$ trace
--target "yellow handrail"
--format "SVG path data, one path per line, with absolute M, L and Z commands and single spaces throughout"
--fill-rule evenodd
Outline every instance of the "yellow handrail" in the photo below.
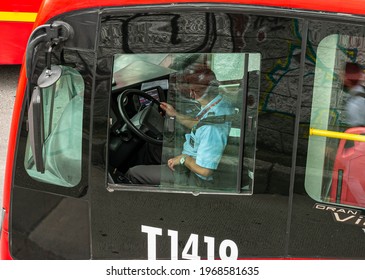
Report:
M 339 132 L 324 130 L 310 128 L 310 132 L 309 135 L 314 136 L 319 136 L 333 138 L 351 140 L 356 141 L 365 142 L 365 136 L 363 135 L 354 134 Z

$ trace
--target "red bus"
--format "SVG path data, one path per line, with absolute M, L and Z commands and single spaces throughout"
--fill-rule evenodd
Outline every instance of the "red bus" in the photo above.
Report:
M 2 41 L 2 45 L 0 55 L 0 64 L 21 64 L 28 39 L 37 15 L 38 10 L 42 1 L 40 0 L 24 0 L 20 1 L 3 1 L 0 5 L 0 37 Z
M 364 127 L 348 128 L 346 105 L 351 96 L 344 86 L 344 70 L 347 63 L 365 64 L 365 6 L 358 1 L 264 0 L 190 1 L 51 0 L 42 5 L 29 40 L 17 90 L 8 148 L 1 219 L 0 259 L 224 259 L 261 258 L 322 258 L 363 259 L 365 255 L 365 192 L 363 166 Z

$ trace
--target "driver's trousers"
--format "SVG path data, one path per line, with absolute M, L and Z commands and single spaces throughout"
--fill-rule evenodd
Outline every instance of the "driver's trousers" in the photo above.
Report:
M 185 185 L 203 187 L 210 187 L 214 184 L 213 180 L 211 181 L 204 180 L 199 177 L 194 173 L 184 166 L 175 166 L 175 171 L 173 171 L 166 165 L 138 165 L 129 169 L 125 175 L 133 184 L 139 184 L 154 185 L 158 186 L 162 184 L 172 184 Z

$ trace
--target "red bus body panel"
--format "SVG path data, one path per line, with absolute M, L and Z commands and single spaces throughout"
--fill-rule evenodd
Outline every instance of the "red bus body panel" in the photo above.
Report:
M 10 260 L 12 259 L 10 255 L 10 251 L 8 246 L 9 242 L 9 236 L 8 232 L 7 232 L 3 230 L 0 241 L 2 245 L 0 248 L 0 259 L 5 260 Z
M 32 30 L 33 23 L 23 22 L 0 22 L 0 38 L 2 38 L 2 45 L 0 55 L 0 64 L 21 64 L 26 47 L 28 38 Z
M 33 28 L 34 22 L 29 22 L 21 21 L 21 18 L 14 17 L 11 21 L 6 21 L 2 18 L 0 14 L 0 38 L 2 43 L 1 47 L 0 56 L 0 64 L 21 64 L 26 47 L 29 36 Z M 42 0 L 23 0 L 19 1 L 2 1 L 0 5 L 0 13 L 8 12 L 13 12 L 19 15 L 23 13 L 37 13 L 38 10 L 41 4 Z

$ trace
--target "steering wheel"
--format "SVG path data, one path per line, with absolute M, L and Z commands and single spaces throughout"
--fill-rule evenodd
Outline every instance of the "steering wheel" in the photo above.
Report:
M 160 102 L 151 96 L 140 90 L 136 89 L 127 89 L 120 94 L 117 99 L 118 103 L 118 107 L 122 118 L 125 122 L 126 126 L 135 134 L 140 138 L 145 141 L 153 144 L 162 145 L 163 141 L 162 139 L 164 123 L 164 117 L 160 114 L 159 110 L 160 106 Z M 131 118 L 128 115 L 125 106 L 128 103 L 123 101 L 128 97 L 135 95 L 142 97 L 151 101 L 152 103 L 147 106 Z M 150 136 L 151 134 L 155 137 Z

